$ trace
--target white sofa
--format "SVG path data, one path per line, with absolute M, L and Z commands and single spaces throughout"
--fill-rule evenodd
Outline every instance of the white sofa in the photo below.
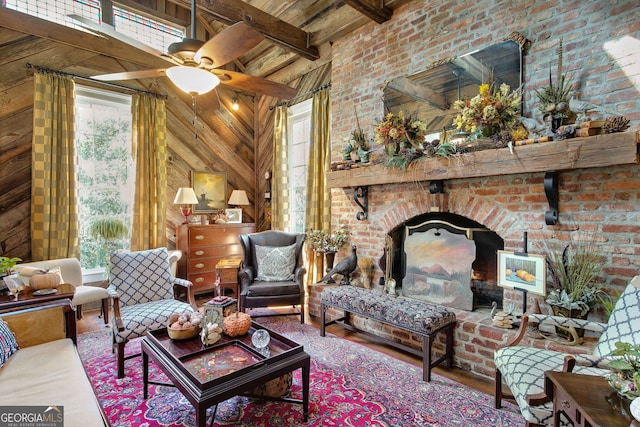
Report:
M 76 311 L 78 320 L 82 317 L 82 313 L 81 308 L 83 304 L 99 301 L 101 301 L 102 313 L 105 324 L 108 323 L 109 315 L 109 295 L 106 289 L 100 286 L 84 285 L 80 263 L 77 258 L 62 258 L 53 260 L 39 261 L 19 264 L 15 266 L 15 270 L 20 275 L 20 279 L 27 285 L 29 284 L 30 276 L 21 274 L 21 270 L 25 267 L 31 267 L 48 270 L 60 267 L 60 272 L 64 283 L 72 284 L 75 288 L 75 293 L 71 302 Z M 175 277 L 177 263 L 183 253 L 179 250 L 168 250 L 171 266 L 172 275 Z
M 84 368 L 76 347 L 76 321 L 73 309 L 68 300 L 58 300 L 34 307 L 33 306 L 0 314 L 16 337 L 19 348 L 9 359 L 0 370 L 0 406 L 62 406 L 64 411 L 64 427 L 97 427 L 110 425 L 98 400 Z

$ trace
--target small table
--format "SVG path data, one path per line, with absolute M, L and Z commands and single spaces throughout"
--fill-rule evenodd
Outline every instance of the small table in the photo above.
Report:
M 3 310 L 38 305 L 52 301 L 63 299 L 67 299 L 72 300 L 75 292 L 75 286 L 71 284 L 60 284 L 56 289 L 55 293 L 44 295 L 34 295 L 35 290 L 27 286 L 18 293 L 18 300 L 16 301 L 14 296 L 8 295 L 0 295 L 0 310 Z
M 220 278 L 220 284 L 221 288 L 232 290 L 232 296 L 237 299 L 239 299 L 238 281 L 238 274 L 242 261 L 241 259 L 221 259 L 216 265 L 216 272 Z
M 635 427 L 640 425 L 631 418 L 628 406 L 630 402 L 626 401 L 610 386 L 604 377 L 587 375 L 565 372 L 546 371 L 545 376 L 545 393 L 553 401 L 554 411 L 554 427 L 560 426 L 560 417 L 562 413 L 576 427 L 594 427 L 598 426 L 607 427 Z
M 148 397 L 148 384 L 171 385 L 176 386 L 195 408 L 197 427 L 206 427 L 206 410 L 210 407 L 237 395 L 249 393 L 253 388 L 300 368 L 302 369 L 302 399 L 260 397 L 264 399 L 272 399 L 302 404 L 304 421 L 308 421 L 310 356 L 304 351 L 302 346 L 252 321 L 252 327 L 245 335 L 237 337 L 229 337 L 225 335 L 216 344 L 204 347 L 199 336 L 186 340 L 172 340 L 168 335 L 166 329 L 148 332 L 142 341 L 144 399 Z M 254 349 L 250 339 L 257 329 L 264 329 L 268 331 L 271 338 L 269 345 L 270 355 L 265 357 Z M 150 358 L 167 376 L 172 384 L 161 383 L 149 381 L 148 366 Z

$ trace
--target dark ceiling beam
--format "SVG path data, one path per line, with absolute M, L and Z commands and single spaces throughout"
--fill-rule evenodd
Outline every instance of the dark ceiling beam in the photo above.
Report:
M 196 0 L 196 4 L 200 11 L 211 14 L 213 18 L 229 25 L 243 21 L 258 31 L 267 39 L 276 44 L 284 47 L 309 60 L 315 60 L 319 58 L 318 48 L 310 45 L 310 35 L 305 31 L 258 9 L 247 3 L 235 0 Z M 169 0 L 188 9 L 191 7 L 189 0 Z
M 383 0 L 343 0 L 346 4 L 378 23 L 381 24 L 390 20 L 393 14 L 393 10 L 385 6 Z

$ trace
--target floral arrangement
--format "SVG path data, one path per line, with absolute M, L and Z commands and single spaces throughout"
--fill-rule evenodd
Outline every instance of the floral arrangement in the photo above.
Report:
M 510 86 L 504 83 L 496 88 L 494 84 L 483 83 L 480 87 L 479 94 L 469 100 L 458 100 L 454 102 L 453 107 L 461 111 L 454 120 L 454 125 L 459 129 L 463 128 L 467 131 L 471 132 L 473 136 L 477 137 L 481 136 L 490 137 L 505 129 L 511 129 L 518 125 L 519 110 L 522 98 L 521 88 L 511 91 Z
M 309 247 L 316 252 L 320 252 L 324 253 L 329 252 L 336 252 L 349 242 L 350 238 L 350 233 L 346 228 L 342 227 L 333 233 L 333 234 L 326 230 L 310 230 L 306 232 L 306 241 Z
M 569 99 L 571 95 L 571 77 L 562 73 L 563 65 L 563 51 L 562 40 L 560 40 L 559 45 L 557 72 L 557 77 L 554 85 L 551 75 L 551 68 L 549 71 L 549 85 L 541 89 L 536 89 L 536 95 L 538 99 L 539 109 L 544 115 L 550 114 L 555 119 L 563 119 L 568 117 L 569 109 Z
M 557 306 L 569 310 L 579 310 L 584 315 L 597 304 L 598 298 L 602 293 L 601 289 L 593 284 L 605 265 L 605 259 L 598 247 L 594 236 L 587 234 L 578 238 L 569 244 L 564 245 L 554 242 L 544 242 L 547 257 L 547 265 L 554 288 L 549 293 L 545 301 L 552 306 Z
M 426 122 L 416 118 L 414 113 L 405 114 L 402 110 L 397 113 L 389 112 L 376 126 L 374 131 L 376 142 L 384 145 L 388 154 L 392 155 L 397 154 L 400 148 L 421 148 L 426 134 Z

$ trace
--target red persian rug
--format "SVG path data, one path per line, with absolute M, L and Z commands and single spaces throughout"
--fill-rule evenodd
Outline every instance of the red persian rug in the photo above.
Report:
M 502 410 L 493 409 L 493 397 L 434 374 L 430 383 L 423 382 L 420 368 L 328 333 L 323 339 L 313 326 L 301 325 L 296 317 L 284 317 L 258 318 L 261 323 L 301 344 L 311 356 L 310 393 L 310 414 L 308 423 L 302 423 L 301 405 L 236 397 L 221 403 L 216 413 L 215 426 L 277 427 L 302 426 L 342 427 L 347 426 L 389 427 L 410 426 L 520 426 L 525 422 L 514 404 L 505 403 Z M 193 408 L 176 388 L 165 386 L 150 386 L 149 398 L 145 401 L 142 396 L 142 364 L 140 356 L 126 361 L 126 378 L 116 379 L 116 361 L 111 349 L 111 334 L 107 329 L 102 332 L 79 335 L 78 347 L 90 379 L 113 427 L 194 426 L 195 416 Z M 301 396 L 300 370 L 294 374 L 292 392 L 294 396 Z M 152 364 L 150 374 L 152 379 L 167 381 L 161 371 Z M 128 345 L 128 352 L 139 352 L 139 340 Z

